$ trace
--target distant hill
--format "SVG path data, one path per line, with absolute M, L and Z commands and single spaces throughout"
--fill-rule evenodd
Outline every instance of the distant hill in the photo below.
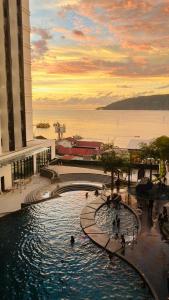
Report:
M 121 100 L 117 102 L 112 103 L 104 107 L 97 108 L 97 109 L 102 110 L 169 110 L 169 94 L 164 94 L 166 95 L 160 95 L 142 96 L 133 98 L 129 98 L 124 100 Z

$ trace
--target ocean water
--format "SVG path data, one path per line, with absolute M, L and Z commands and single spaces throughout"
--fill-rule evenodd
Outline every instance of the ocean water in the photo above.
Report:
M 112 111 L 90 110 L 34 110 L 33 116 L 34 132 L 34 136 L 41 135 L 48 138 L 57 138 L 56 134 L 54 130 L 53 123 L 59 122 L 66 125 L 66 130 L 65 137 L 72 136 L 77 134 L 81 136 L 85 139 L 99 140 L 105 142 L 114 142 L 114 144 L 120 147 L 125 147 L 131 139 L 148 139 L 155 138 L 162 135 L 169 135 L 169 111 Z M 37 129 L 35 125 L 39 122 L 47 122 L 51 125 L 49 129 Z

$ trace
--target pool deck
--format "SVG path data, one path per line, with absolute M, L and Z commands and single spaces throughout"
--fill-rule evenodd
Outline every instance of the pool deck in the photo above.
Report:
M 121 244 L 118 240 L 112 239 L 111 239 L 107 233 L 102 231 L 97 225 L 95 221 L 95 217 L 97 210 L 104 205 L 106 201 L 106 197 L 104 196 L 98 196 L 95 201 L 90 202 L 82 211 L 80 216 L 80 220 L 81 226 L 84 232 L 89 236 L 92 241 L 106 250 L 111 252 L 112 253 L 116 252 L 121 249 Z
M 169 245 L 167 241 L 163 239 L 162 235 L 161 235 L 158 223 L 158 215 L 162 207 L 166 202 L 161 200 L 155 200 L 152 212 L 148 210 L 147 205 L 148 199 L 145 198 L 140 200 L 140 202 L 143 208 L 143 213 L 140 217 L 141 223 L 141 231 L 136 241 L 130 247 L 126 247 L 124 251 L 120 252 L 125 258 L 138 267 L 139 270 L 146 275 L 147 278 L 153 287 L 157 295 L 159 300 L 167 300 L 169 296 L 169 292 L 167 286 L 167 274 L 169 270 Z M 136 203 L 135 204 L 136 199 L 134 196 L 131 200 L 130 205 L 135 207 Z
M 42 189 L 47 190 L 50 185 L 50 181 L 48 179 L 40 177 L 39 175 L 34 175 L 36 176 L 32 176 L 31 180 L 27 181 L 27 182 L 24 186 L 20 186 L 20 187 L 14 190 L 9 191 L 11 192 L 4 193 L 0 195 L 0 217 L 2 217 L 10 213 L 16 212 L 17 211 L 21 209 L 21 205 L 28 194 L 33 191 L 37 190 L 37 191 Z
M 56 189 L 57 184 L 51 184 L 50 180 L 44 177 L 37 175 L 33 175 L 30 180 L 26 181 L 25 185 L 16 189 L 14 189 L 9 192 L 4 193 L 0 195 L 0 218 L 10 213 L 16 212 L 21 209 L 21 205 L 25 202 L 26 197 L 32 193 L 35 197 L 32 197 L 32 203 L 45 200 L 45 199 L 49 198 L 48 196 L 52 191 Z M 64 175 L 67 182 L 67 178 L 70 184 L 77 180 L 79 175 L 83 174 L 82 181 L 86 176 L 86 181 L 90 182 L 93 178 L 93 183 L 98 177 L 98 175 L 103 176 L 99 179 L 102 180 L 107 179 L 102 170 L 98 170 L 85 168 L 75 167 L 68 167 L 63 165 L 61 166 L 50 166 L 50 168 L 56 171 L 62 178 L 61 182 L 58 182 L 58 186 L 64 186 Z M 95 173 L 97 176 L 95 179 Z

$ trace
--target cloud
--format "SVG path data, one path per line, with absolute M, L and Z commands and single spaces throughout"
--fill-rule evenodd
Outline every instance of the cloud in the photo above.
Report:
M 32 27 L 31 31 L 32 39 L 32 57 L 33 59 L 37 58 L 41 58 L 48 50 L 48 40 L 51 40 L 52 38 L 52 36 L 47 29 L 40 28 L 36 27 Z
M 85 36 L 83 32 L 79 30 L 73 30 L 73 34 L 77 36 L 84 37 Z
M 32 34 L 36 34 L 40 36 L 42 38 L 40 39 L 48 40 L 52 38 L 52 36 L 47 29 L 40 28 L 34 27 L 33 28 L 32 26 L 31 31 Z
M 43 98 L 38 98 L 33 101 L 34 106 L 37 105 L 43 105 L 61 107 L 92 107 L 103 106 L 121 99 L 122 98 L 118 95 L 113 95 L 111 96 L 103 93 L 103 95 L 101 96 L 95 95 L 97 96 L 89 97 L 84 97 L 84 95 L 79 96 L 77 95 L 76 97 L 76 95 L 72 97 L 62 98 L 55 100 L 50 100 L 52 99 L 47 97 Z
M 58 99 L 60 96 L 60 105 L 62 101 L 67 105 L 78 105 L 78 101 L 84 105 L 92 105 L 92 101 L 98 105 L 102 106 L 102 100 L 113 102 L 114 97 L 118 100 L 123 94 L 123 98 L 152 93 L 161 89 L 161 93 L 165 93 L 169 85 L 167 80 L 169 76 L 169 0 L 73 0 L 48 0 L 43 1 L 39 0 L 31 0 L 32 5 L 31 20 L 34 25 L 32 28 L 32 60 L 33 91 L 37 97 L 45 95 Z M 88 96 L 78 95 L 78 90 Z M 101 103 L 97 103 L 98 98 Z
M 48 60 L 46 64 L 44 64 L 44 61 L 36 61 L 33 65 L 34 68 L 39 70 L 44 69 L 47 74 L 59 75 L 60 74 L 71 74 L 69 75 L 77 74 L 82 75 L 84 74 L 101 73 L 105 76 L 113 77 L 117 76 L 124 77 L 133 77 L 168 76 L 169 74 L 169 65 L 164 62 L 156 63 L 152 63 L 152 61 L 147 60 L 140 56 L 131 58 L 129 57 L 122 61 L 117 60 L 113 61 L 106 59 L 97 59 L 93 56 L 83 55 L 79 57 L 74 54 L 74 58 L 70 53 L 67 58 L 63 56 L 62 60 L 58 57 L 62 54 L 53 53 L 50 57 L 50 52 L 48 52 Z M 42 52 L 44 52 L 46 45 L 40 45 L 36 45 L 42 47 Z
M 156 88 L 157 89 L 168 89 L 169 87 L 169 83 L 168 85 L 164 85 Z
M 146 96 L 154 94 L 154 90 L 147 90 L 142 92 L 138 91 L 134 91 L 130 96 L 123 94 L 120 95 L 115 93 L 113 94 L 112 92 L 106 93 L 102 92 L 102 95 L 99 93 L 94 96 L 75 95 L 64 98 L 58 98 L 57 100 L 53 100 L 57 97 L 54 95 L 49 98 L 50 97 L 42 97 L 35 99 L 33 99 L 33 107 L 36 108 L 42 107 L 42 108 L 46 109 L 46 106 L 51 109 L 53 109 L 53 107 L 58 108 L 64 107 L 77 108 L 83 107 L 84 108 L 92 108 L 101 107 L 117 101 L 123 100 L 129 98 L 142 96 Z
M 112 0 L 114 1 L 102 0 L 95 1 L 93 0 L 83 0 L 79 1 L 75 1 L 71 6 L 71 0 L 68 5 L 63 6 L 62 13 L 66 14 L 71 11 L 82 17 L 86 17 L 91 21 L 97 23 L 97 27 L 101 26 L 107 29 L 107 34 L 103 38 L 104 42 L 112 34 L 111 44 L 113 41 L 114 36 L 115 38 L 115 42 L 120 44 L 125 49 L 130 49 L 136 51 L 144 50 L 143 51 L 151 50 L 155 47 L 159 48 L 163 48 L 166 43 L 168 44 L 167 40 L 169 36 L 169 10 L 168 1 L 162 0 L 138 0 Z
M 125 85 L 118 85 L 115 87 L 120 88 L 125 88 L 123 89 L 131 88 L 133 86 Z

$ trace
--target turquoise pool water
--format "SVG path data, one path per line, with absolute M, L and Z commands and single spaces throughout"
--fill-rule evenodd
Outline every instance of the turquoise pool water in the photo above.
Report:
M 139 275 L 127 264 L 116 257 L 110 262 L 107 254 L 91 242 L 83 233 L 80 226 L 80 220 L 79 216 L 82 209 L 86 204 L 85 191 L 63 193 L 62 197 L 35 205 L 15 214 L 6 217 L 0 220 L 0 291 L 0 299 L 21 300 L 39 299 L 78 300 L 83 299 L 87 300 L 110 299 L 120 300 L 127 299 L 145 300 L 152 299 L 147 288 L 143 286 L 143 282 Z M 70 244 L 70 236 L 75 235 L 75 243 L 73 247 Z M 89 203 L 94 197 L 93 192 L 89 192 Z

